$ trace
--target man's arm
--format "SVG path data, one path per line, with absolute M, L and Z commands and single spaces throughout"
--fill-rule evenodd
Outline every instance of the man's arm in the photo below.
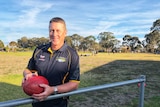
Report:
M 77 89 L 79 85 L 79 81 L 76 81 L 72 82 L 74 81 L 70 81 L 66 83 L 61 85 L 55 86 L 53 86 L 53 88 L 57 87 L 58 93 L 62 93 L 72 91 Z
M 78 82 L 74 81 L 76 82 L 71 81 L 69 82 L 61 85 L 55 86 L 49 86 L 45 84 L 41 84 L 39 85 L 45 89 L 45 91 L 39 94 L 33 94 L 32 97 L 40 101 L 42 101 L 48 97 L 49 95 L 54 94 L 55 94 L 55 90 L 57 87 L 57 92 L 59 93 L 63 93 L 75 90 L 78 88 L 79 82 L 77 81 Z

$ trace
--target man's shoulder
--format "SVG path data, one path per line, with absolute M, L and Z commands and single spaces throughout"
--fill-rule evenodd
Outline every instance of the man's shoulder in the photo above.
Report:
M 68 45 L 67 44 L 67 48 L 66 48 L 69 52 L 73 53 L 77 53 L 77 51 L 73 48 Z
M 50 43 L 46 43 L 48 44 L 44 44 L 37 46 L 38 51 L 40 49 L 48 49 L 50 47 Z

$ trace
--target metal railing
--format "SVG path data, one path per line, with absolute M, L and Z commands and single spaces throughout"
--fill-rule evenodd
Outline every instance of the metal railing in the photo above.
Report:
M 65 93 L 60 94 L 52 95 L 48 97 L 44 100 L 48 100 L 55 99 L 67 96 L 76 95 L 74 94 L 79 94 L 87 92 L 99 90 L 104 89 L 120 86 L 131 84 L 140 83 L 139 99 L 139 103 L 138 107 L 144 107 L 144 97 L 145 83 L 146 79 L 145 75 L 141 75 L 139 78 L 131 80 L 126 81 L 118 82 L 107 84 L 95 86 L 83 88 L 81 88 L 77 90 Z M 13 107 L 15 106 L 27 104 L 36 102 L 38 101 L 32 98 L 22 98 L 20 99 L 12 100 L 1 102 L 0 103 L 0 107 Z

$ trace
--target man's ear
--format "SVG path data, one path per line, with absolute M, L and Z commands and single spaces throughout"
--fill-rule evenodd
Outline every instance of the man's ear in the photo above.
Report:
M 65 32 L 65 38 L 67 35 L 67 29 Z

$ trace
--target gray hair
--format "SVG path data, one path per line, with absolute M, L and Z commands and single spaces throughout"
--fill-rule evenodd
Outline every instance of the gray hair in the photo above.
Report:
M 49 22 L 49 24 L 53 22 L 54 22 L 62 23 L 64 26 L 66 30 L 66 24 L 64 20 L 65 19 L 63 19 L 59 17 L 56 17 L 52 18 Z

